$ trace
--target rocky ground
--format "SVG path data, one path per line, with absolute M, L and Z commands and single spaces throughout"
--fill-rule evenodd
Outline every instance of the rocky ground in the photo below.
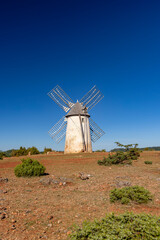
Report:
M 0 161 L 0 239 L 4 240 L 11 239 L 17 240 L 30 239 L 47 239 L 51 240 L 58 239 L 63 240 L 67 239 L 74 224 L 80 224 L 85 220 L 91 220 L 105 216 L 106 213 L 113 212 L 117 213 L 126 211 L 141 212 L 146 212 L 160 216 L 160 152 L 152 152 L 144 152 L 138 161 L 134 161 L 132 165 L 124 166 L 112 166 L 107 167 L 98 165 L 96 160 L 104 158 L 102 157 L 108 153 L 81 154 L 67 155 L 60 154 L 58 155 L 44 155 L 32 156 L 32 158 L 40 161 L 46 168 L 46 175 L 41 177 L 25 178 L 17 178 L 14 174 L 14 167 L 20 163 L 20 158 L 9 158 Z M 154 200 L 148 204 L 143 205 L 133 204 L 127 205 L 115 204 L 111 204 L 109 200 L 109 194 L 110 190 L 116 187 L 130 186 L 137 185 L 143 186 L 149 190 L 154 196 Z M 144 162 L 146 160 L 154 161 L 152 165 L 145 165 Z

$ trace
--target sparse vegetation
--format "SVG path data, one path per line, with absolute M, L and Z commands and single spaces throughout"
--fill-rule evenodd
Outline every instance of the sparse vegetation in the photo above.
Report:
M 44 154 L 46 154 L 47 152 L 51 152 L 54 151 L 50 148 L 46 148 L 45 146 L 44 150 Z
M 101 149 L 103 150 L 97 150 L 94 152 L 106 152 L 106 149 Z
M 11 156 L 24 156 L 28 154 L 28 152 L 26 148 L 21 146 L 20 149 L 16 150 L 13 150 L 11 154 Z
M 33 147 L 27 149 L 27 153 L 29 154 L 30 152 L 30 155 L 35 155 L 40 153 L 38 149 L 37 148 L 33 146 Z
M 130 210 L 136 213 L 144 212 L 149 214 L 156 215 L 160 220 L 160 206 L 159 201 L 160 197 L 159 184 L 160 152 L 151 151 L 153 152 L 143 152 L 140 160 L 136 162 L 133 167 L 120 166 L 112 165 L 112 167 L 103 167 L 96 164 L 97 160 L 102 158 L 102 156 L 108 157 L 108 153 L 100 153 L 58 154 L 52 155 L 39 154 L 34 156 L 16 157 L 9 159 L 0 160 L 0 172 L 1 196 L 3 204 L 1 211 L 1 216 L 6 216 L 6 218 L 0 220 L 3 231 L 0 232 L 0 239 L 10 239 L 14 238 L 13 231 L 18 239 L 38 239 L 42 238 L 53 239 L 62 239 L 66 240 L 72 232 L 71 227 L 72 223 L 80 224 L 79 229 L 83 230 L 81 223 L 85 220 L 92 221 L 97 218 L 100 223 L 102 216 L 105 217 L 105 213 L 115 212 L 115 216 Z M 156 237 L 157 225 L 155 221 L 155 228 L 150 228 L 150 220 L 147 226 L 140 223 L 140 219 L 136 220 L 133 216 L 130 221 L 133 225 L 125 222 L 125 218 L 121 218 L 121 223 L 117 224 L 118 219 L 112 218 L 110 227 L 107 222 L 107 229 L 99 223 L 100 227 L 100 231 L 104 232 L 105 238 L 96 232 L 99 230 L 96 228 L 94 234 L 91 229 L 90 235 L 86 237 L 85 235 L 79 236 L 80 230 L 77 234 L 80 239 L 107 239 L 111 240 L 116 239 L 136 240 L 145 239 L 146 235 L 141 235 L 146 233 L 149 240 L 155 239 L 160 239 L 160 236 Z M 142 186 L 154 194 L 154 201 L 142 204 L 137 204 L 131 201 L 127 205 L 128 199 L 122 198 L 123 206 L 120 201 L 111 204 L 109 196 L 111 189 L 132 186 L 136 185 Z M 46 172 L 50 174 L 49 176 L 35 177 L 16 177 L 14 173 L 14 169 L 16 165 L 22 163 L 20 159 L 29 157 L 32 159 L 37 160 L 46 167 Z M 80 174 L 90 175 L 89 179 L 83 181 L 79 178 Z M 155 166 L 143 164 L 147 160 L 152 161 Z M 127 235 L 127 232 L 134 230 L 132 234 Z M 141 227 L 144 229 L 142 234 Z M 72 181 L 67 183 L 68 179 Z M 152 235 L 148 234 L 152 231 Z M 75 235 L 72 239 L 76 239 Z M 137 226 L 136 221 L 139 221 Z M 136 232 L 134 237 L 134 231 Z M 116 232 L 115 234 L 113 228 Z
M 16 156 L 25 156 L 29 154 L 32 155 L 39 154 L 40 153 L 38 149 L 35 147 L 34 146 L 27 149 L 26 148 L 21 146 L 20 149 L 16 150 L 14 150 L 16 149 L 12 150 L 11 154 L 12 158 L 14 156 L 18 157 Z
M 151 166 L 152 162 L 153 161 L 144 161 L 145 164 L 150 164 Z
M 139 148 L 139 150 L 144 151 L 160 151 L 160 146 L 154 147 L 155 146 L 151 147 Z M 115 148 L 110 151 L 111 152 L 124 151 L 126 150 L 123 148 Z
M 39 176 L 43 175 L 45 171 L 45 167 L 36 160 L 32 160 L 31 158 L 26 158 L 28 159 L 21 159 L 22 163 L 16 166 L 14 170 L 16 176 L 19 177 L 24 177 Z
M 0 152 L 0 160 L 2 160 L 4 155 L 3 152 Z
M 143 213 L 143 214 L 124 213 L 116 216 L 116 215 L 112 214 L 114 213 L 106 215 L 106 217 L 100 220 L 95 220 L 92 222 L 87 222 L 85 221 L 82 226 L 82 228 L 78 227 L 77 226 L 71 234 L 70 237 L 71 240 L 99 240 L 103 239 L 114 240 L 122 239 L 131 240 L 139 240 L 137 239 L 149 240 L 153 239 L 156 240 L 160 239 L 160 222 L 158 217 Z
M 114 202 L 118 201 L 122 203 L 123 204 L 127 204 L 131 201 L 133 201 L 140 204 L 142 203 L 146 203 L 151 200 L 152 200 L 152 196 L 150 192 L 143 187 L 139 186 L 133 186 L 131 187 L 126 187 L 119 189 L 116 188 L 110 192 L 110 202 L 114 203 Z
M 119 151 L 114 154 L 109 154 L 108 158 L 104 157 L 103 160 L 98 160 L 98 164 L 108 166 L 114 164 L 132 164 L 132 160 L 137 160 L 140 155 L 140 150 L 137 148 L 138 144 L 135 144 L 123 145 L 118 142 L 116 142 L 117 145 L 121 147 L 124 147 L 124 151 Z

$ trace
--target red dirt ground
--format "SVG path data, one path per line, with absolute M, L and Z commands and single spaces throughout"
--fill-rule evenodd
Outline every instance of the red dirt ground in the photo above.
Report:
M 80 224 L 85 220 L 91 220 L 105 216 L 105 214 L 110 212 L 121 213 L 126 211 L 143 212 L 160 215 L 160 191 L 158 190 L 160 186 L 160 152 L 144 152 L 138 161 L 134 161 L 132 166 L 115 166 L 107 167 L 98 165 L 97 160 L 103 158 L 107 153 L 80 154 L 66 155 L 62 154 L 56 155 L 39 155 L 30 157 L 38 160 L 46 167 L 46 171 L 49 175 L 31 178 L 17 178 L 14 174 L 14 167 L 22 161 L 19 160 L 23 157 L 15 158 L 10 158 L 0 161 L 0 177 L 8 178 L 9 182 L 0 184 L 0 212 L 6 212 L 6 218 L 0 220 L 0 239 L 5 240 L 41 239 L 57 240 L 55 239 L 66 240 L 73 224 Z M 116 187 L 117 181 L 125 180 L 130 181 L 132 185 L 138 185 L 143 186 L 149 190 L 154 196 L 154 200 L 147 204 L 139 205 L 134 203 L 127 205 L 115 204 L 111 204 L 109 200 L 109 194 L 110 190 Z M 40 183 L 40 179 L 45 179 L 49 178 L 64 177 L 71 179 L 72 183 L 68 184 L 64 186 L 59 184 L 57 185 L 52 184 L 44 186 Z M 81 180 L 78 176 L 80 171 L 92 175 L 88 180 Z M 144 164 L 144 160 L 151 160 L 154 164 L 148 165 Z

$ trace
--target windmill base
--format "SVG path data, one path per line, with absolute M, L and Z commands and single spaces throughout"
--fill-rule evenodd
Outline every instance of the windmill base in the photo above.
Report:
M 64 154 L 70 154 L 74 153 L 72 154 L 79 153 L 92 153 L 92 150 L 88 151 L 84 151 L 83 149 L 81 150 L 75 150 L 71 149 L 67 148 L 69 149 L 66 148 L 64 152 Z
M 85 116 L 72 116 L 67 118 L 67 128 L 66 135 L 65 148 L 64 153 L 79 153 L 86 152 L 91 153 L 92 151 L 92 147 L 90 134 L 89 123 L 89 118 Z

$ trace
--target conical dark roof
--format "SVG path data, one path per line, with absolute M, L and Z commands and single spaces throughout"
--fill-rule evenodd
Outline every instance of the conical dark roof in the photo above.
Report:
M 85 107 L 83 106 L 82 105 L 82 104 L 77 101 L 71 109 L 66 116 L 66 117 L 73 116 L 81 115 L 82 116 L 88 116 L 89 117 L 90 116 L 87 111 Z

